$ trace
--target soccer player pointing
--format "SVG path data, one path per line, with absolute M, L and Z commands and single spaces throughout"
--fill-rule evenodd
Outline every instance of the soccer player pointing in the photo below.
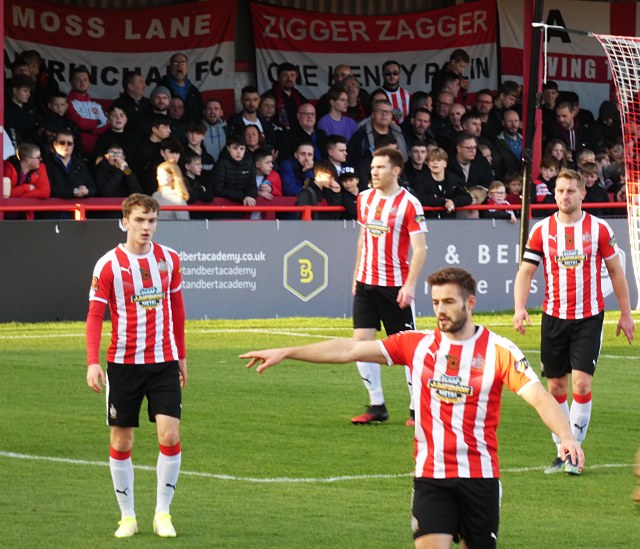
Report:
M 582 210 L 582 202 L 586 194 L 585 185 L 580 174 L 572 170 L 562 170 L 556 179 L 555 198 L 559 211 L 551 216 L 540 221 L 532 228 L 514 286 L 515 313 L 513 319 L 513 327 L 524 335 L 530 320 L 525 307 L 532 280 L 538 265 L 542 262 L 546 281 L 541 328 L 541 359 L 548 381 L 549 392 L 555 398 L 570 421 L 574 436 L 580 444 L 585 438 L 591 415 L 592 399 L 592 381 L 600 351 L 604 316 L 604 302 L 601 280 L 601 268 L 603 259 L 621 311 L 616 334 L 624 333 L 629 343 L 633 342 L 635 326 L 631 314 L 629 291 L 613 233 L 608 223 Z M 552 437 L 557 446 L 557 457 L 545 473 L 564 471 L 573 474 L 580 474 L 568 463 L 563 461 L 564 454 L 555 431 Z M 573 398 L 570 409 L 568 404 L 569 374 L 572 378 Z
M 90 292 L 90 304 L 87 318 L 86 335 L 88 362 L 87 385 L 98 394 L 106 381 L 107 390 L 107 420 L 110 427 L 110 469 L 116 496 L 122 516 L 114 536 L 121 538 L 133 536 L 138 529 L 134 506 L 134 475 L 131 457 L 135 429 L 139 424 L 139 413 L 143 398 L 147 397 L 149 420 L 156 423 L 160 451 L 157 464 L 157 502 L 153 525 L 159 537 L 176 537 L 169 510 L 175 490 L 181 463 L 179 428 L 181 413 L 181 389 L 188 381 L 184 332 L 185 315 L 179 257 L 174 250 L 152 242 L 160 207 L 156 200 L 143 194 L 133 194 L 123 201 L 123 225 L 127 232 L 126 242 L 104 255 L 96 264 Z M 107 354 L 107 377 L 98 361 L 103 319 L 108 304 L 113 324 L 111 342 Z
M 468 272 L 458 268 L 447 268 L 429 275 L 433 307 L 438 327 L 434 330 L 401 332 L 380 341 L 340 339 L 303 346 L 247 352 L 240 357 L 251 359 L 247 367 L 256 366 L 259 373 L 287 359 L 319 363 L 345 363 L 358 360 L 409 366 L 412 378 L 412 388 L 416 405 L 414 490 L 412 508 L 412 527 L 416 548 L 449 549 L 453 540 L 462 539 L 466 548 L 494 548 L 497 543 L 500 497 L 499 465 L 496 433 L 500 416 L 501 389 L 504 384 L 533 406 L 545 424 L 559 435 L 562 450 L 580 469 L 584 463 L 584 456 L 558 403 L 546 392 L 520 350 L 508 340 L 472 322 L 472 312 L 476 302 L 476 282 Z

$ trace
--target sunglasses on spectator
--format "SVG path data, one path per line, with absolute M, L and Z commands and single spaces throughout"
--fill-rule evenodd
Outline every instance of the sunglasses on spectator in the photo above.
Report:
M 401 73 L 398 71 L 385 71 L 384 74 L 384 76 L 397 76 Z
M 61 145 L 73 146 L 74 144 L 74 142 L 72 141 L 60 140 L 62 141 L 57 141 L 55 142 Z

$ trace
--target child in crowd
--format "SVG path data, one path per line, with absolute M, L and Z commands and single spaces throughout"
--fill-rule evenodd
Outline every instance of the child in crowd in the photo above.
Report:
M 585 148 L 581 150 L 576 155 L 576 162 L 579 169 L 586 163 L 596 163 L 596 156 L 594 152 L 590 149 Z
M 598 168 L 595 162 L 586 162 L 579 168 L 585 184 L 586 195 L 583 201 L 585 204 L 603 202 L 609 202 L 609 195 L 603 184 L 600 180 L 599 175 Z M 588 208 L 587 206 L 586 210 L 593 215 L 600 216 L 607 215 L 611 212 L 606 208 Z
M 343 219 L 353 220 L 357 219 L 357 197 L 359 193 L 359 180 L 355 172 L 355 169 L 351 167 L 345 167 L 337 179 L 341 187 L 341 201 L 345 211 L 342 216 Z
M 490 184 L 488 192 L 488 197 L 484 203 L 491 205 L 509 205 L 509 203 L 506 199 L 506 187 L 503 182 L 496 180 Z M 517 220 L 513 210 L 496 209 L 480 210 L 480 218 L 499 219 L 504 219 L 513 225 Z
M 231 135 L 227 137 L 227 145 L 220 155 L 214 169 L 214 195 L 234 201 L 246 206 L 256 206 L 257 191 L 255 175 L 255 167 L 251 155 L 246 154 L 246 148 L 243 136 Z M 215 218 L 242 218 L 242 214 L 238 212 L 231 212 L 222 214 L 217 214 Z
M 505 178 L 505 185 L 507 190 L 507 194 L 505 198 L 509 203 L 514 205 L 518 204 L 522 204 L 522 193 L 523 183 L 522 174 L 518 171 L 511 171 L 506 173 Z M 520 209 L 515 211 L 517 217 L 519 217 Z
M 298 195 L 296 202 L 296 206 L 310 205 L 313 206 L 320 205 L 337 206 L 341 205 L 341 188 L 337 181 L 338 175 L 335 166 L 328 160 L 321 159 L 315 162 L 313 170 L 314 176 L 313 181 L 307 180 L 303 188 Z M 313 212 L 312 217 L 315 220 L 334 220 L 340 218 L 342 212 Z
M 280 176 L 273 168 L 273 153 L 270 149 L 264 148 L 259 148 L 253 154 L 253 160 L 255 167 L 255 175 L 257 191 L 257 196 L 264 198 L 272 201 L 274 197 L 282 196 L 282 184 Z M 252 212 L 250 219 L 262 219 L 261 212 Z
M 531 204 L 537 204 L 548 203 L 555 204 L 554 194 L 556 178 L 560 169 L 560 164 L 557 158 L 549 154 L 545 154 L 540 163 L 540 172 L 537 178 L 533 182 L 531 189 Z M 550 210 L 532 210 L 533 217 L 544 217 L 550 214 Z
M 598 168 L 599 177 L 605 188 L 609 192 L 613 185 L 613 180 L 609 177 L 608 172 L 609 167 L 611 164 L 608 154 L 605 152 L 600 152 L 595 155 L 595 162 Z
M 188 148 L 183 156 L 184 166 L 184 178 L 189 194 L 188 204 L 192 204 L 196 202 L 211 203 L 214 197 L 210 179 L 203 173 L 203 164 L 201 155 Z M 191 219 L 206 219 L 211 217 L 209 212 L 199 211 L 191 212 Z

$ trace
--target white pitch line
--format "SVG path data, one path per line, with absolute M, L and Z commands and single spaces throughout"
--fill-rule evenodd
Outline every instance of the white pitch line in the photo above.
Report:
M 245 482 L 257 484 L 298 484 L 321 483 L 332 483 L 356 480 L 364 480 L 393 479 L 411 477 L 413 473 L 353 475 L 334 476 L 321 478 L 305 477 L 296 478 L 288 477 L 276 477 L 266 478 L 248 477 L 183 470 L 179 475 L 191 476 L 229 481 Z M 37 456 L 12 452 L 0 451 L 0 457 L 15 459 L 91 466 L 108 467 L 110 463 L 106 462 L 74 459 L 46 456 Z M 501 473 L 535 472 L 545 470 L 545 465 L 535 467 L 526 467 L 501 469 Z M 587 469 L 602 469 L 635 467 L 635 464 L 600 464 L 596 465 L 589 465 Z M 135 465 L 133 469 L 156 472 L 156 466 Z

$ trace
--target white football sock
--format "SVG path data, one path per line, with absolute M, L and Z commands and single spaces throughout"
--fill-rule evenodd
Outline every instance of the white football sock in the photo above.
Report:
M 161 512 L 169 513 L 171 502 L 175 491 L 181 464 L 181 451 L 173 455 L 167 455 L 161 452 L 159 454 L 157 464 L 157 496 L 156 513 Z
M 112 479 L 116 496 L 121 512 L 121 518 L 128 516 L 135 516 L 134 505 L 134 472 L 131 457 L 123 460 L 110 457 L 109 462 Z
M 581 444 L 584 440 L 586 436 L 591 415 L 592 405 L 591 392 L 587 395 L 573 395 L 573 400 L 570 409 L 570 421 L 572 432 L 578 443 Z M 583 402 L 578 402 L 579 399 Z
M 365 362 L 356 362 L 361 377 L 363 380 L 365 387 L 369 391 L 370 403 L 372 405 L 379 405 L 384 404 L 384 398 L 381 381 L 381 367 L 379 363 Z

